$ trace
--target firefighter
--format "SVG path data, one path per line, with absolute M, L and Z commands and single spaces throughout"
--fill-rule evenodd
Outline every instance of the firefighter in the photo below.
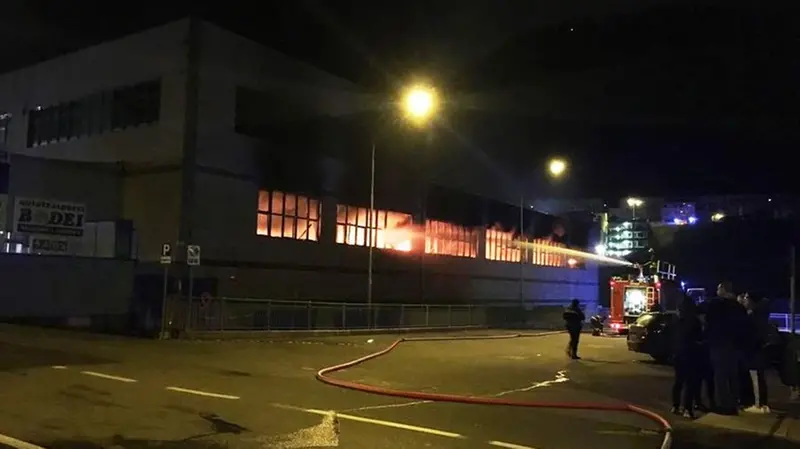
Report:
M 580 307 L 579 299 L 573 299 L 570 304 L 565 310 L 563 314 L 563 318 L 565 322 L 565 327 L 569 335 L 569 341 L 565 350 L 567 356 L 574 360 L 579 360 L 578 349 L 580 334 L 586 317 Z

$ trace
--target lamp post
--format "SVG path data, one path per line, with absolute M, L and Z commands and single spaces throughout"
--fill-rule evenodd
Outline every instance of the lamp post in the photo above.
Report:
M 438 106 L 438 95 L 432 87 L 424 85 L 412 85 L 404 92 L 399 105 L 400 112 L 408 122 L 415 126 L 423 126 L 430 122 L 435 113 Z M 371 149 L 370 204 L 367 219 L 368 269 L 367 292 L 367 302 L 369 317 L 368 326 L 372 325 L 373 280 L 374 246 L 378 242 L 373 233 L 378 224 L 373 222 L 373 216 L 375 205 L 375 179 L 376 143 L 373 137 Z
M 563 159 L 559 158 L 551 158 L 547 165 L 547 172 L 548 176 L 554 179 L 560 178 L 566 173 L 568 166 L 567 162 Z M 521 303 L 524 302 L 524 268 L 523 245 L 519 245 L 520 250 L 519 273 L 519 299 Z M 524 228 L 524 189 L 520 188 L 520 213 L 519 218 L 520 234 L 520 238 L 522 237 Z M 531 237 L 535 237 L 535 234 Z
M 632 212 L 632 221 L 636 219 L 636 209 L 644 204 L 644 202 L 642 199 L 633 197 L 629 197 L 626 201 L 627 205 L 631 208 Z

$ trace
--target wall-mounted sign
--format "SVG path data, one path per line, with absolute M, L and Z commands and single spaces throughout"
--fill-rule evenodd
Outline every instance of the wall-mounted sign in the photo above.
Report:
M 31 237 L 30 248 L 33 253 L 48 254 L 67 254 L 69 251 L 69 243 L 67 239 L 63 238 L 56 238 L 49 236 L 42 236 L 39 235 Z
M 22 233 L 52 235 L 71 237 L 83 237 L 86 207 L 82 204 L 52 200 L 25 198 L 16 198 L 15 203 L 13 231 Z

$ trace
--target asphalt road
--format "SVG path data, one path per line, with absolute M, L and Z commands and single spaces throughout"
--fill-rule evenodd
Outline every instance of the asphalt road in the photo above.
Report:
M 618 448 L 659 448 L 662 437 L 656 424 L 635 414 L 588 411 L 428 403 L 372 395 L 324 385 L 314 379 L 316 370 L 376 351 L 393 341 L 393 336 L 331 338 L 284 341 L 159 342 L 0 325 L 0 435 L 0 446 L 18 447 L 10 437 L 51 449 L 104 448 L 146 449 L 156 445 L 165 449 L 337 447 L 359 449 L 435 447 L 439 448 L 584 449 L 587 445 Z M 340 373 L 335 376 L 389 388 L 544 401 L 612 403 L 628 400 L 662 413 L 667 411 L 671 370 L 625 350 L 623 339 L 584 337 L 581 362 L 567 360 L 563 352 L 565 335 L 506 340 L 404 343 L 391 354 Z M 730 442 L 744 443 L 748 437 L 728 432 L 709 431 L 677 421 L 679 440 L 675 447 L 731 447 Z

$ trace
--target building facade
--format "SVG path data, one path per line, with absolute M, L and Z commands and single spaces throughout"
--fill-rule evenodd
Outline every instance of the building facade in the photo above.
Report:
M 165 242 L 174 248 L 172 271 L 179 278 L 184 275 L 186 245 L 199 245 L 202 257 L 192 273 L 202 292 L 231 297 L 345 301 L 364 301 L 370 244 L 373 250 L 374 301 L 437 302 L 469 302 L 507 300 L 560 304 L 574 296 L 595 303 L 598 277 L 592 267 L 579 268 L 556 248 L 560 245 L 551 217 L 515 207 L 519 197 L 488 169 L 447 144 L 449 137 L 437 130 L 413 131 L 375 116 L 381 102 L 349 83 L 208 23 L 186 19 L 0 76 L 0 136 L 10 161 L 6 251 L 135 258 L 141 275 L 162 273 L 159 264 Z M 374 210 L 370 210 L 370 145 L 376 144 Z M 522 250 L 513 240 L 520 238 L 539 242 Z M 22 225 L 28 216 L 44 220 L 35 227 Z M 81 227 L 66 219 L 68 213 L 80 215 Z M 51 243 L 32 244 L 34 237 Z

